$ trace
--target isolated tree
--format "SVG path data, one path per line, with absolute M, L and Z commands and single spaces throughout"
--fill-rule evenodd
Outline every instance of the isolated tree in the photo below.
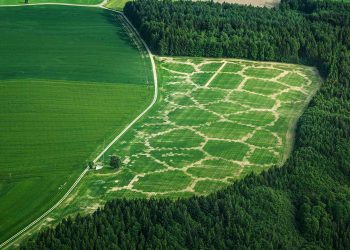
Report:
M 88 165 L 91 170 L 94 166 L 94 163 L 91 161 L 90 162 L 89 160 Z
M 112 155 L 110 159 L 110 163 L 109 163 L 112 168 L 119 168 L 121 166 L 121 162 L 120 158 L 116 155 Z

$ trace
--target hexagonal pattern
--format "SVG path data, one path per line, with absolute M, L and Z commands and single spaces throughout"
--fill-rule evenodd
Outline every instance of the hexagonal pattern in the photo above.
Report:
M 126 191 L 148 196 L 168 196 L 175 197 L 190 193 L 207 194 L 253 171 L 259 172 L 274 165 L 283 163 L 288 147 L 288 133 L 312 92 L 316 90 L 318 83 L 311 79 L 318 79 L 311 68 L 294 65 L 231 60 L 213 60 L 158 58 L 158 63 L 161 80 L 161 100 L 157 108 L 145 119 L 134 127 L 133 131 L 128 133 L 125 139 L 115 146 L 115 152 L 125 160 L 120 173 L 128 177 L 110 188 L 109 192 L 125 195 Z

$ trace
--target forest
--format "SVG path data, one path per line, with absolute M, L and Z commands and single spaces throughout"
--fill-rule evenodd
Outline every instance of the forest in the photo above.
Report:
M 283 0 L 279 8 L 272 9 L 207 2 L 136 0 L 126 4 L 124 12 L 157 55 L 186 56 L 229 57 L 301 63 L 316 66 L 326 79 L 298 122 L 293 152 L 283 167 L 270 169 L 259 175 L 250 175 L 225 189 L 205 197 L 195 197 L 173 201 L 165 199 L 137 200 L 117 200 L 111 201 L 91 215 L 65 219 L 55 227 L 40 232 L 38 236 L 23 244 L 20 249 L 297 249 L 350 249 L 350 243 L 350 5 L 343 3 L 320 2 L 305 0 Z

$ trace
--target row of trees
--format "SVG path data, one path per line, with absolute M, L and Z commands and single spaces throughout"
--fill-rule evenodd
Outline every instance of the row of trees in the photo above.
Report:
M 313 99 L 298 123 L 295 147 L 289 159 L 283 167 L 271 169 L 257 176 L 251 175 L 221 191 L 208 196 L 172 201 L 166 199 L 156 200 L 112 200 L 92 215 L 66 219 L 56 227 L 43 231 L 34 239 L 23 245 L 22 249 L 226 249 L 288 249 L 303 248 L 350 249 L 350 48 L 349 5 L 336 3 L 317 4 L 303 0 L 283 1 L 281 9 L 269 9 L 203 2 L 177 2 L 145 0 L 137 0 L 125 6 L 125 13 L 155 52 L 168 55 L 217 56 L 231 56 L 251 59 L 302 62 L 316 65 L 327 79 Z
M 122 163 L 120 157 L 116 155 L 111 155 L 109 159 L 109 166 L 114 169 L 119 169 L 122 165 Z M 88 162 L 88 165 L 90 169 L 96 169 L 96 166 L 100 163 L 94 163 L 93 161 L 89 161 L 91 162 Z

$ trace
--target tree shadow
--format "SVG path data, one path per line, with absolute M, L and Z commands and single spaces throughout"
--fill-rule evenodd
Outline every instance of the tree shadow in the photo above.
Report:
M 121 14 L 108 10 L 103 10 L 103 11 L 100 15 L 104 17 L 107 21 L 109 23 L 115 27 L 115 32 L 120 40 L 124 42 L 133 48 L 137 50 L 139 50 L 139 49 L 135 41 L 133 41 L 133 40 L 129 33 L 125 28 L 126 27 L 123 26 L 128 24 L 124 24 L 123 21 L 119 20 L 123 18 L 121 15 Z

